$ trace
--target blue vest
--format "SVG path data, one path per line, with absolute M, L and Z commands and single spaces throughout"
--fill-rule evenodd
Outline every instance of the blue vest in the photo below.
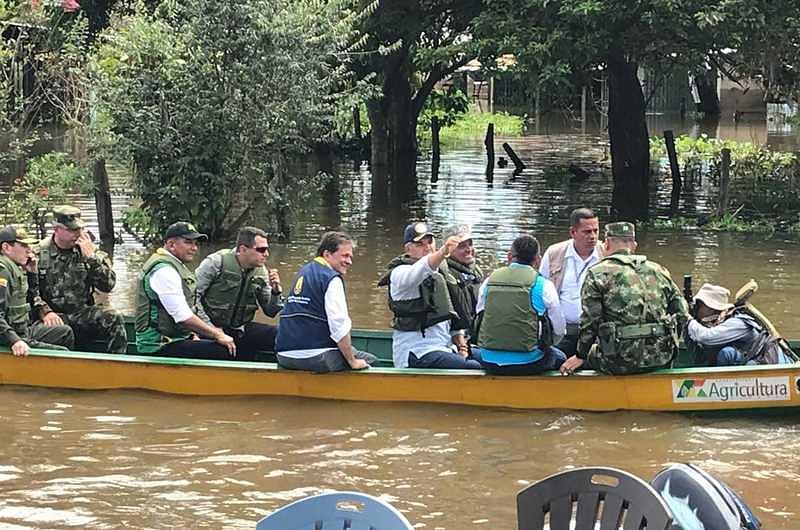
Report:
M 275 348 L 277 352 L 326 348 L 336 348 L 337 344 L 331 339 L 324 300 L 326 291 L 330 282 L 341 275 L 327 264 L 323 258 L 316 258 L 302 267 L 292 282 L 292 289 L 287 297 L 279 322 Z

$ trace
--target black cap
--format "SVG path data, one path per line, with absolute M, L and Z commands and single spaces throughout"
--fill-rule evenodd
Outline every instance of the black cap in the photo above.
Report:
M 429 231 L 427 225 L 423 222 L 414 222 L 409 224 L 408 224 L 404 230 L 403 241 L 404 245 L 414 242 L 418 242 L 427 236 L 433 237 L 433 233 Z
M 9 225 L 0 229 L 0 243 L 5 242 L 13 243 L 17 242 L 28 245 L 34 244 L 38 242 L 35 238 L 31 237 L 27 231 L 23 228 L 17 228 L 11 225 Z
M 165 239 L 169 239 L 179 237 L 189 240 L 208 239 L 207 235 L 199 232 L 194 225 L 188 222 L 180 221 L 175 223 L 174 223 L 167 228 L 165 235 Z

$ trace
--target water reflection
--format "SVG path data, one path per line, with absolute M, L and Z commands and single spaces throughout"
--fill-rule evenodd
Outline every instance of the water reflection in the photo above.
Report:
M 391 501 L 413 521 L 430 528 L 461 529 L 481 525 L 501 529 L 515 528 L 515 492 L 528 483 L 565 468 L 596 464 L 617 466 L 649 478 L 670 461 L 692 461 L 722 478 L 743 494 L 769 529 L 793 529 L 799 485 L 797 413 L 766 417 L 715 417 L 644 413 L 513 412 L 452 406 L 343 403 L 274 398 L 184 398 L 136 392 L 76 392 L 5 388 L 0 388 L 0 414 L 5 426 L 0 438 L 6 449 L 0 471 L 0 526 L 27 528 L 152 528 L 177 527 L 252 528 L 254 520 L 285 503 L 318 492 L 339 489 L 365 490 Z M 57 403 L 69 404 L 60 418 L 67 429 L 44 433 L 37 429 Z M 100 429 L 113 438 L 87 437 Z

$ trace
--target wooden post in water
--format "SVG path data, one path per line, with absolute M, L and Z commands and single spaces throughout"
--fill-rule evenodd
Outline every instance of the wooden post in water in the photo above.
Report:
M 673 130 L 665 130 L 663 133 L 664 138 L 669 161 L 672 179 L 672 189 L 670 207 L 671 213 L 674 215 L 678 210 L 680 197 L 682 189 L 682 181 L 675 145 Z
M 505 151 L 514 164 L 516 169 L 515 168 L 515 173 L 518 174 L 522 172 L 526 167 L 526 166 L 516 154 L 508 143 L 504 142 L 502 146 Z
M 114 239 L 114 232 L 113 215 L 109 181 L 105 163 L 103 158 L 94 161 L 92 173 L 93 173 L 95 200 L 100 240 L 105 243 L 111 242 L 112 246 Z
M 493 182 L 493 171 L 495 163 L 494 142 L 494 123 L 489 123 L 488 125 L 484 143 L 486 148 L 487 155 L 486 178 L 488 182 Z
M 354 135 L 357 140 L 361 141 L 362 139 L 361 119 L 360 114 L 360 110 L 358 105 L 354 105 L 352 113 L 353 117 Z
M 585 85 L 582 87 L 581 98 L 581 121 L 582 133 L 585 133 L 586 129 L 587 117 L 586 112 L 587 114 L 587 88 Z
M 724 148 L 721 152 L 720 183 L 719 204 L 717 214 L 720 218 L 724 215 L 728 207 L 730 178 L 731 152 L 729 148 Z
M 431 182 L 437 182 L 440 162 L 440 129 L 441 127 L 437 116 L 433 116 L 431 119 L 432 151 Z

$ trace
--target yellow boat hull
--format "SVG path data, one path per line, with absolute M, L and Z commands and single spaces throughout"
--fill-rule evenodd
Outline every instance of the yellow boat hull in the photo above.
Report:
M 519 409 L 566 409 L 596 411 L 628 410 L 683 411 L 797 407 L 800 403 L 800 365 L 756 366 L 675 369 L 634 376 L 604 376 L 588 372 L 565 378 L 554 373 L 524 377 L 491 376 L 475 371 L 374 368 L 361 372 L 317 374 L 279 369 L 275 364 L 228 361 L 207 361 L 140 356 L 35 350 L 29 357 L 21 358 L 0 352 L 0 384 L 89 390 L 140 389 L 176 394 L 210 396 L 247 395 L 283 396 L 356 401 L 441 403 Z

